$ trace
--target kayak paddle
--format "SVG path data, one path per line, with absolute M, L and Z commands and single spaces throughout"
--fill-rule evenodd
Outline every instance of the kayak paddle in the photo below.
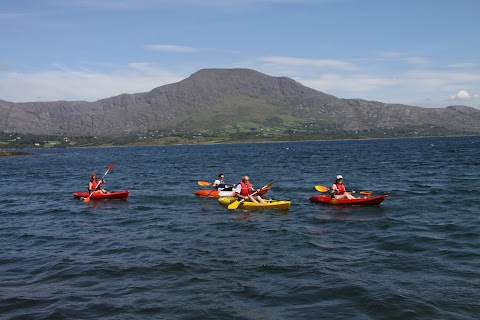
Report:
M 373 193 L 370 191 L 361 191 L 359 192 L 361 195 L 368 196 L 369 196 Z
M 245 199 L 241 199 L 243 200 L 237 200 L 228 205 L 228 207 L 227 208 L 231 210 L 233 209 L 237 209 L 239 205 L 245 201 Z M 252 196 L 256 194 L 261 190 L 267 188 L 268 188 L 276 182 L 276 180 L 273 180 L 273 181 L 267 184 L 263 187 L 260 189 L 259 189 L 253 193 L 252 193 L 251 197 Z
M 211 183 L 204 181 L 198 181 L 198 183 L 197 181 L 198 185 L 203 186 L 207 186 L 211 185 Z
M 324 186 L 317 185 L 316 187 L 315 185 L 315 189 L 320 192 L 326 192 L 330 190 L 331 189 L 327 188 Z M 362 195 L 366 196 L 370 196 L 372 193 L 372 191 L 360 191 L 359 193 Z
M 87 198 L 84 199 L 84 202 L 89 202 L 91 197 L 93 194 L 97 189 L 100 185 L 100 183 L 96 186 L 95 190 L 92 191 Z M 108 168 L 100 181 L 102 181 L 111 169 L 112 169 L 114 165 L 113 161 Z
M 320 192 L 326 192 L 330 190 L 331 189 L 327 188 L 324 186 L 317 185 L 316 187 L 315 185 L 315 189 Z

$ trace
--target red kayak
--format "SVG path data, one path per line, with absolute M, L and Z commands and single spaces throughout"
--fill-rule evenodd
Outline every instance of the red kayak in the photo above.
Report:
M 198 190 L 193 193 L 198 196 L 209 197 L 226 197 L 235 196 L 235 191 L 223 191 L 203 189 L 202 190 Z M 263 195 L 270 189 L 268 188 L 263 188 L 265 189 L 261 189 L 258 193 L 261 197 Z
M 309 201 L 316 203 L 334 205 L 365 205 L 369 206 L 378 205 L 386 198 L 389 196 L 387 195 L 376 196 L 370 197 L 350 199 L 337 199 L 333 198 L 329 195 L 318 195 L 310 197 Z
M 92 200 L 112 200 L 110 199 L 124 200 L 128 197 L 129 193 L 129 191 L 125 190 L 123 191 L 119 191 L 103 193 L 95 193 L 89 198 Z M 91 194 L 88 192 L 73 192 L 73 196 L 77 198 L 86 198 Z

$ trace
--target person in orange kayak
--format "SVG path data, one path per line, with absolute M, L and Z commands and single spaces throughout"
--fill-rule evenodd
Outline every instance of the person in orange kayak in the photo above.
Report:
M 217 180 L 215 180 L 212 186 L 213 188 L 219 191 L 232 191 L 234 187 L 230 187 L 226 185 L 224 180 L 225 176 L 223 173 L 220 173 Z
M 347 193 L 345 185 L 343 183 L 343 176 L 337 174 L 335 183 L 332 186 L 330 190 L 331 193 L 333 198 L 340 199 L 355 199 L 355 197 L 351 194 L 355 194 L 355 190 L 348 192 Z
M 98 181 L 97 176 L 95 173 L 91 175 L 91 178 L 88 184 L 88 190 L 91 194 L 92 192 L 97 193 L 106 193 L 106 190 L 104 189 L 100 189 L 100 185 L 105 183 L 105 180 L 99 180 Z
M 235 189 L 236 195 L 237 196 L 239 200 L 249 201 L 257 203 L 265 203 L 265 202 L 259 194 L 258 196 L 258 190 L 253 189 L 253 185 L 250 183 L 249 178 L 246 174 L 242 179 L 237 185 Z

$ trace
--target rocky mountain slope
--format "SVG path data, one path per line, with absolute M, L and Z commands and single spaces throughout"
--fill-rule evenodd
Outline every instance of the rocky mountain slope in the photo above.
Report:
M 369 131 L 394 130 L 400 132 L 412 130 L 421 130 L 434 135 L 451 134 L 480 134 L 480 110 L 463 106 L 453 106 L 445 108 L 425 108 L 354 99 L 342 99 L 308 88 L 289 78 L 283 77 L 273 77 L 248 69 L 204 69 L 179 82 L 155 88 L 149 92 L 132 94 L 124 94 L 92 102 L 70 101 L 15 103 L 0 100 L 0 132 L 10 132 L 70 136 L 113 136 L 157 130 L 215 130 L 238 127 L 239 123 L 246 123 L 254 127 L 287 127 L 293 123 L 314 125 L 325 130 L 354 131 Z

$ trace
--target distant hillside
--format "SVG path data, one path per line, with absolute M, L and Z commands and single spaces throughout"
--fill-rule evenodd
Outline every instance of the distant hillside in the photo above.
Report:
M 204 69 L 179 82 L 159 87 L 145 93 L 125 94 L 92 102 L 69 101 L 14 103 L 0 100 L 0 132 L 8 132 L 66 136 L 92 136 L 107 137 L 162 130 L 176 130 L 220 132 L 240 132 L 244 130 L 271 130 L 289 132 L 303 126 L 313 132 L 371 132 L 380 137 L 383 132 L 409 133 L 416 130 L 423 135 L 480 134 L 480 110 L 463 106 L 453 106 L 445 108 L 424 108 L 355 99 L 342 99 L 308 88 L 289 78 L 269 76 L 249 69 Z

